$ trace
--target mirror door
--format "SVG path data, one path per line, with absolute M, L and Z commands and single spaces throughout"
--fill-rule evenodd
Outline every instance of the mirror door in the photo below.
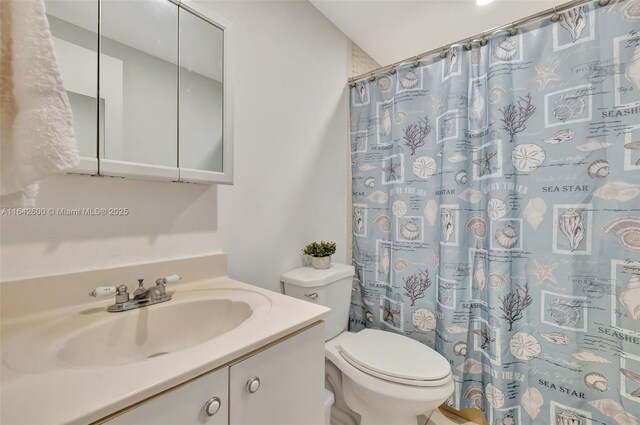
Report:
M 178 180 L 178 150 L 177 146 L 178 124 L 178 6 L 167 0 L 139 0 L 133 1 L 111 0 L 101 0 L 100 73 L 100 116 L 103 136 L 100 142 L 100 174 L 105 175 L 165 180 Z
M 222 29 L 195 10 L 181 6 L 179 13 L 179 49 L 180 53 L 179 82 L 179 156 L 180 177 L 182 181 L 203 182 L 211 181 L 224 175 L 224 122 L 224 86 L 225 82 L 224 51 L 224 33 Z

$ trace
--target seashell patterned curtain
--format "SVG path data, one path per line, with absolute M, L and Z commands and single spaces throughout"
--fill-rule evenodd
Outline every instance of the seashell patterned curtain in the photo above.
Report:
M 350 92 L 353 193 L 353 259 L 356 271 L 350 318 L 351 330 L 373 327 L 403 334 L 433 347 L 451 361 L 456 390 L 448 404 L 457 409 L 474 407 L 483 411 L 491 425 L 640 425 L 640 0 L 617 0 L 602 8 L 593 2 L 563 13 L 556 24 L 547 19 L 514 35 L 498 35 L 468 51 L 461 47 L 452 48 L 444 59 L 423 60 L 418 68 L 409 62 L 389 73 L 358 83 Z

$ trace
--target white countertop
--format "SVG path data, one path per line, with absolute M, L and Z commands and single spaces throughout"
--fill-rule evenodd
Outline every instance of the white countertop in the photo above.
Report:
M 43 326 L 52 321 L 82 313 L 95 316 L 125 314 L 129 313 L 108 313 L 103 309 L 114 301 L 112 297 L 93 303 L 3 320 L 2 327 L 1 406 L 0 423 L 5 424 L 87 424 L 101 419 L 113 413 L 202 374 L 220 367 L 255 350 L 325 318 L 330 309 L 223 277 L 218 277 L 178 285 L 169 289 L 175 289 L 174 300 L 144 308 L 161 308 L 166 304 L 186 298 L 196 298 L 204 290 L 241 290 L 269 300 L 252 316 L 235 329 L 199 345 L 163 356 L 124 365 L 105 367 L 46 367 L 25 369 L 13 367 L 6 361 L 8 353 L 15 356 L 16 342 L 31 330 Z M 38 343 L 34 343 L 34 353 L 25 353 L 25 357 L 37 355 Z

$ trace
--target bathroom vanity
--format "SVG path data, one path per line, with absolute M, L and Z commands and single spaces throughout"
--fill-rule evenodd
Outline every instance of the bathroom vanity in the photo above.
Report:
M 312 395 L 317 391 L 319 381 L 321 389 L 323 380 L 313 379 L 313 370 L 308 366 L 318 354 L 318 343 L 323 338 L 322 325 L 313 325 L 282 340 L 234 361 L 227 365 L 189 381 L 184 384 L 136 405 L 98 423 L 136 425 L 145 423 L 154 424 L 200 424 L 223 425 L 232 424 L 243 425 L 321 423 L 321 419 L 313 422 L 314 413 L 320 417 L 324 412 L 319 411 L 318 398 Z M 300 374 L 301 370 L 309 371 L 312 379 Z
M 1 423 L 6 424 L 79 424 L 96 423 L 119 424 L 319 424 L 323 423 L 324 369 L 324 321 L 329 309 L 229 279 L 226 275 L 226 257 L 223 253 L 200 257 L 2 283 L 2 402 Z M 152 279 L 175 273 L 183 277 L 182 283 L 166 286 L 174 299 L 163 303 L 124 312 L 107 312 L 106 307 L 114 302 L 111 296 L 97 302 L 86 295 L 96 286 L 135 282 L 136 278 Z

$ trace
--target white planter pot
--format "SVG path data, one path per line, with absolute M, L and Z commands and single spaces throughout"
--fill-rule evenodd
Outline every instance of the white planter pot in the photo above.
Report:
M 312 266 L 316 269 L 326 269 L 330 268 L 331 264 L 331 256 L 320 257 L 316 257 L 312 256 L 311 259 Z

